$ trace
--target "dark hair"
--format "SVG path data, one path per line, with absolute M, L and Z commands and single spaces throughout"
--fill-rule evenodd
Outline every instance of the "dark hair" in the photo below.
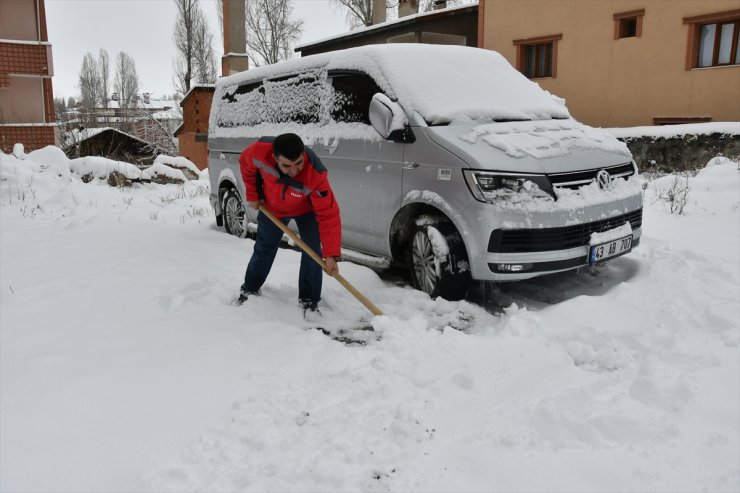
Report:
M 274 138 L 273 145 L 273 153 L 275 157 L 282 156 L 291 161 L 295 161 L 301 156 L 304 151 L 304 145 L 301 139 L 298 135 L 291 133 L 285 133 Z

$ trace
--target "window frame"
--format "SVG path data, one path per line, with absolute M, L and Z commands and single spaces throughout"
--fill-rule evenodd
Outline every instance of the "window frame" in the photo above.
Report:
M 516 68 L 529 79 L 544 79 L 548 78 L 555 79 L 557 76 L 557 61 L 558 43 L 562 38 L 562 33 L 558 34 L 514 40 L 513 43 L 516 47 L 517 53 Z M 552 46 L 550 60 L 550 75 L 537 75 L 536 68 L 533 76 L 527 75 L 527 52 L 529 47 L 547 45 L 549 44 Z
M 642 37 L 643 18 L 645 13 L 645 9 L 638 9 L 640 10 L 635 10 L 613 14 L 614 24 L 614 40 L 637 37 Z M 635 36 L 630 36 L 624 35 L 624 23 L 629 20 L 635 20 Z
M 688 33 L 686 63 L 686 70 L 716 68 L 740 66 L 740 64 L 735 61 L 738 55 L 740 40 L 740 9 L 733 10 L 697 16 L 683 18 L 683 23 L 688 25 Z M 703 26 L 716 25 L 714 43 L 712 57 L 712 64 L 705 66 L 699 66 L 700 55 L 699 50 L 701 42 L 701 33 Z M 719 49 L 719 45 L 721 37 L 721 29 L 723 24 L 734 24 L 734 29 L 729 63 L 718 64 Z

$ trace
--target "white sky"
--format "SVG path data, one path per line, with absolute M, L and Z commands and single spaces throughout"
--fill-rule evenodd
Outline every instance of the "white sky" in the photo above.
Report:
M 141 92 L 150 92 L 156 98 L 173 93 L 171 69 L 175 53 L 172 35 L 176 17 L 175 0 L 46 0 L 47 27 L 53 51 L 54 65 L 53 89 L 55 97 L 76 96 L 79 92 L 77 85 L 78 73 L 85 53 L 89 51 L 97 55 L 100 48 L 106 49 L 112 61 L 119 51 L 126 51 L 134 58 L 139 76 Z M 345 14 L 325 0 L 294 0 L 294 18 L 303 18 L 304 28 L 300 43 L 305 43 L 335 35 L 346 31 Z M 201 0 L 202 7 L 208 17 L 217 42 L 215 46 L 219 60 L 223 51 L 216 11 L 217 0 Z

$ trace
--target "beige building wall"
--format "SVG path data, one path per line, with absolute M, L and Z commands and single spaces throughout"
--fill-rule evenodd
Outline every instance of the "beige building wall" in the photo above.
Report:
M 689 28 L 682 18 L 740 9 L 740 0 L 481 0 L 483 36 L 480 42 L 483 48 L 498 51 L 516 67 L 517 48 L 513 40 L 563 34 L 557 45 L 556 77 L 533 79 L 545 89 L 563 98 L 575 119 L 601 127 L 652 125 L 654 117 L 711 117 L 711 121 L 740 121 L 740 65 L 686 70 Z M 645 9 L 641 37 L 614 39 L 614 14 Z
M 36 23 L 37 15 L 37 4 L 36 0 L 0 0 L 0 39 L 35 41 L 39 41 L 38 32 L 38 27 Z

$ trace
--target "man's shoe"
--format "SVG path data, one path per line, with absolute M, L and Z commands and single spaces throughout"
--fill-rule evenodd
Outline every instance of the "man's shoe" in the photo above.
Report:
M 235 303 L 240 306 L 247 300 L 250 295 L 256 296 L 260 296 L 261 295 L 261 291 L 262 290 L 258 289 L 255 291 L 241 291 L 238 298 Z
M 318 308 L 318 302 L 313 301 L 304 299 L 299 300 L 300 305 L 303 310 L 304 318 L 309 319 L 313 319 L 320 318 L 322 314 Z
M 313 301 L 306 299 L 299 299 L 299 303 L 301 307 L 303 310 L 318 311 L 318 302 Z

